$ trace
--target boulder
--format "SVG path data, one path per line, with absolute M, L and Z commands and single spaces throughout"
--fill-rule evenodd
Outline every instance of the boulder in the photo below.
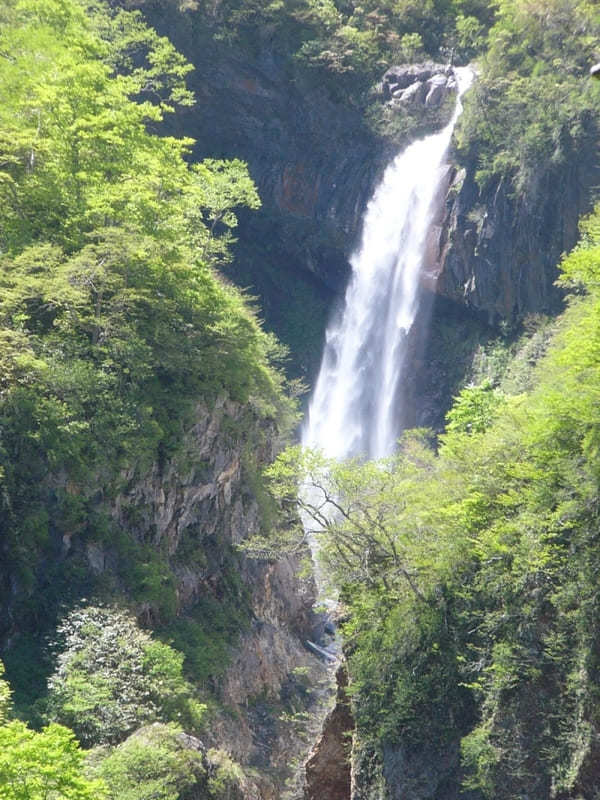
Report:
M 439 106 L 448 95 L 449 91 L 448 85 L 449 81 L 445 75 L 441 74 L 436 74 L 426 82 L 427 92 L 425 99 L 425 106 Z
M 455 91 L 457 86 L 454 74 L 453 68 L 430 62 L 423 64 L 393 66 L 384 75 L 379 89 L 384 101 L 391 107 L 399 111 L 405 106 L 436 108 L 440 106 L 451 91 Z

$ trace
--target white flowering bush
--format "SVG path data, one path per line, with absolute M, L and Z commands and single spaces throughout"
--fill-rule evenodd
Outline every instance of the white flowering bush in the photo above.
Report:
M 195 697 L 193 688 L 182 674 L 183 655 L 168 645 L 156 640 L 138 627 L 134 617 L 122 610 L 110 607 L 91 606 L 74 610 L 66 616 L 59 627 L 56 647 L 59 652 L 55 670 L 49 681 L 48 713 L 50 718 L 71 728 L 84 746 L 118 743 L 140 726 L 154 721 L 177 722 L 190 731 L 198 731 L 205 708 Z

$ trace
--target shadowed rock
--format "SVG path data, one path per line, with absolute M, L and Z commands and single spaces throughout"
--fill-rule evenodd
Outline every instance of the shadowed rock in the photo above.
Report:
M 350 800 L 351 792 L 351 770 L 350 759 L 351 735 L 354 729 L 354 721 L 345 689 L 348 682 L 348 677 L 344 666 L 340 666 L 336 674 L 338 688 L 335 707 L 326 718 L 321 735 L 310 754 L 306 764 L 306 781 L 304 800 Z

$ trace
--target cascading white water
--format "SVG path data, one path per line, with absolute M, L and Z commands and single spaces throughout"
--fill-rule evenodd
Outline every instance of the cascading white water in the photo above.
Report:
M 442 167 L 456 122 L 462 110 L 460 98 L 472 82 L 472 72 L 467 68 L 457 68 L 458 99 L 453 117 L 443 130 L 412 144 L 389 165 L 366 210 L 360 247 L 351 258 L 352 276 L 346 292 L 343 309 L 327 330 L 324 354 L 302 438 L 303 445 L 318 448 L 327 456 L 339 458 L 355 455 L 377 458 L 390 454 L 394 448 L 397 435 L 397 389 L 405 355 L 405 341 L 418 311 L 420 274 L 423 266 L 426 237 L 432 221 L 433 203 L 442 178 Z

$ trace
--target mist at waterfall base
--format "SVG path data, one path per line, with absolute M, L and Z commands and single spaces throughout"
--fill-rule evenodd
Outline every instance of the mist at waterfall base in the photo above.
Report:
M 444 129 L 409 145 L 387 168 L 366 209 L 360 246 L 350 259 L 352 272 L 342 307 L 328 327 L 322 361 L 302 436 L 302 444 L 322 451 L 326 457 L 341 458 L 353 456 L 380 458 L 392 454 L 403 424 L 402 384 L 405 373 L 411 333 L 422 304 L 421 277 L 426 267 L 427 238 L 435 219 L 439 195 L 445 176 L 444 164 L 454 128 L 462 110 L 461 97 L 472 82 L 473 74 L 469 68 L 456 68 L 457 101 L 453 117 Z

